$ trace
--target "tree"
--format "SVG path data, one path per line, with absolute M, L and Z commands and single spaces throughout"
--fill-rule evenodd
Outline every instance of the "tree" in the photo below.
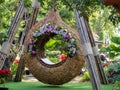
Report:
M 114 29 L 115 27 L 109 19 L 108 20 L 110 13 L 110 9 L 106 7 L 103 9 L 98 9 L 98 11 L 94 12 L 90 17 L 90 19 L 89 17 L 91 27 L 93 31 L 97 33 L 99 37 L 99 40 L 101 40 L 105 42 L 105 38 L 107 35 L 109 39 L 113 34 L 114 36 Z
M 39 20 L 44 17 L 52 6 L 55 1 L 57 1 L 58 9 L 63 20 L 71 26 L 75 28 L 76 28 L 74 16 L 73 9 L 76 8 L 76 9 L 81 11 L 81 15 L 89 19 L 90 24 L 93 30 L 100 36 L 100 40 L 103 40 L 104 38 L 104 33 L 108 32 L 110 36 L 112 32 L 114 27 L 112 24 L 116 25 L 119 23 L 119 18 L 118 13 L 116 13 L 115 9 L 111 8 L 113 7 L 107 7 L 109 8 L 104 7 L 101 0 L 97 1 L 99 0 L 52 0 L 54 2 L 51 2 L 51 0 L 37 0 L 41 3 L 41 6 L 38 18 L 36 19 Z M 18 5 L 18 1 L 21 1 L 19 0 L 1 0 L 0 3 L 0 11 L 3 13 L 0 13 L 0 27 L 1 33 L 2 33 L 6 34 L 3 36 L 6 36 L 9 29 L 12 18 L 13 17 L 16 10 L 16 6 Z M 24 3 L 27 10 L 26 9 L 28 15 L 31 14 L 32 6 L 31 8 L 32 1 L 30 0 L 24 0 Z M 23 27 L 25 23 L 25 21 L 23 20 L 20 27 L 18 31 L 18 33 L 16 37 L 18 38 L 19 34 L 19 31 L 23 30 Z M 97 16 L 94 15 L 96 14 Z M 112 23 L 111 22 L 112 20 Z M 103 22 L 105 23 L 102 23 Z

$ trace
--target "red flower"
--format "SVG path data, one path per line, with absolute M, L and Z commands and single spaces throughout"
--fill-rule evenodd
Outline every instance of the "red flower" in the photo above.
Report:
M 19 64 L 19 60 L 16 60 L 12 63 L 18 65 Z
M 67 57 L 67 55 L 63 54 L 60 55 L 60 60 L 62 61 L 66 59 Z
M 2 70 L 0 70 L 0 76 L 2 74 Z
M 0 76 L 4 76 L 10 74 L 11 71 L 7 69 L 3 69 L 5 70 L 0 70 Z

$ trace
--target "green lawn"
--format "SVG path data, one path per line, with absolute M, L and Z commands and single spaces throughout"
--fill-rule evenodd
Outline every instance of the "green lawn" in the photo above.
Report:
M 61 86 L 54 86 L 48 85 L 38 82 L 9 82 L 11 83 L 6 83 L 6 87 L 9 87 L 9 90 L 92 90 L 92 87 L 90 83 L 89 82 L 81 83 L 68 83 Z M 102 85 L 102 90 L 112 90 L 112 85 Z M 1 84 L 0 86 L 1 88 Z

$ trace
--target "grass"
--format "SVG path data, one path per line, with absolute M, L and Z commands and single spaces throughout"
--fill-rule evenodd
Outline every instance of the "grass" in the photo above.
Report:
M 79 83 L 69 83 L 59 86 L 53 86 L 45 84 L 38 82 L 9 82 L 11 83 L 6 83 L 6 87 L 10 88 L 8 89 L 11 90 L 92 90 L 92 88 L 91 83 L 87 82 L 81 83 L 83 82 Z M 112 85 L 102 85 L 102 90 L 112 90 Z M 1 88 L 1 84 L 0 86 Z

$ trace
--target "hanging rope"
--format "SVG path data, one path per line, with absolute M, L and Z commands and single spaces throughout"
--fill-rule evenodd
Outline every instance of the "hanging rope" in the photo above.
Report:
M 55 12 L 57 10 L 57 6 L 58 6 L 57 0 L 51 0 L 50 5 L 52 10 L 53 8 Z

